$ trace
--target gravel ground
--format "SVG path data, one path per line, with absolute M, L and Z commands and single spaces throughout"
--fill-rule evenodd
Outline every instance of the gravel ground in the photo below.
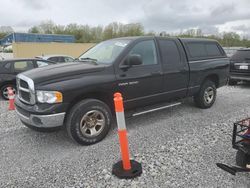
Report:
M 215 162 L 223 162 L 234 165 L 236 151 L 231 148 L 231 137 L 233 122 L 249 116 L 250 112 L 250 85 L 242 85 L 233 87 L 224 87 L 218 90 L 218 95 L 216 103 L 211 109 L 203 110 L 194 107 L 191 99 L 185 100 L 184 104 L 179 106 L 127 120 L 127 124 L 131 154 L 131 158 L 141 162 L 143 167 L 143 173 L 140 177 L 133 180 L 119 180 L 111 174 L 112 166 L 120 157 L 116 128 L 100 143 L 86 147 L 78 145 L 71 141 L 64 130 L 53 133 L 37 133 L 23 126 L 13 111 L 7 112 L 7 102 L 0 101 L 0 173 L 0 187 L 118 187 L 250 187 L 250 175 L 242 173 L 233 176 L 217 168 Z

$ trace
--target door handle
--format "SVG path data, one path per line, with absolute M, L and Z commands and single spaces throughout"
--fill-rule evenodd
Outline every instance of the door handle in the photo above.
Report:
M 156 72 L 151 72 L 151 75 L 162 75 L 162 72 L 160 71 L 154 71 Z

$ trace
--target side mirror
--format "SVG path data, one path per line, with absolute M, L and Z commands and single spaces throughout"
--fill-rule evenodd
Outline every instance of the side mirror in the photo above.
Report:
M 131 54 L 133 55 L 129 55 L 124 62 L 120 67 L 122 69 L 128 69 L 133 66 L 137 65 L 141 65 L 142 64 L 142 60 L 141 55 L 135 54 Z

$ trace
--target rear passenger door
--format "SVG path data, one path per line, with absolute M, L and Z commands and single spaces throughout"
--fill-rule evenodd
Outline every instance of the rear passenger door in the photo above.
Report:
M 181 45 L 178 39 L 160 38 L 158 39 L 158 43 L 160 50 L 160 55 L 163 69 L 164 89 L 163 93 L 166 100 L 177 98 L 181 98 L 186 97 L 189 80 L 189 68 L 183 47 Z

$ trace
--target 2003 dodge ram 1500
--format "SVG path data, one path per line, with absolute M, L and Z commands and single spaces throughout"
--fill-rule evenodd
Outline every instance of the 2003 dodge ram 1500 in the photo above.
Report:
M 28 71 L 17 75 L 17 85 L 18 95 L 15 101 L 16 109 L 17 113 L 23 124 L 32 129 L 39 131 L 51 131 L 59 127 L 65 126 L 70 137 L 80 144 L 85 145 L 93 144 L 103 139 L 107 134 L 111 126 L 112 118 L 114 113 L 113 102 L 113 94 L 118 91 L 123 94 L 125 110 L 132 110 L 144 106 L 148 106 L 166 101 L 172 101 L 187 97 L 193 97 L 197 106 L 201 108 L 208 108 L 212 106 L 216 97 L 216 89 L 226 84 L 229 73 L 229 60 L 222 48 L 217 41 L 205 39 L 188 39 L 156 37 L 128 37 L 124 38 L 119 38 L 101 42 L 80 56 L 77 62 L 53 65 Z

